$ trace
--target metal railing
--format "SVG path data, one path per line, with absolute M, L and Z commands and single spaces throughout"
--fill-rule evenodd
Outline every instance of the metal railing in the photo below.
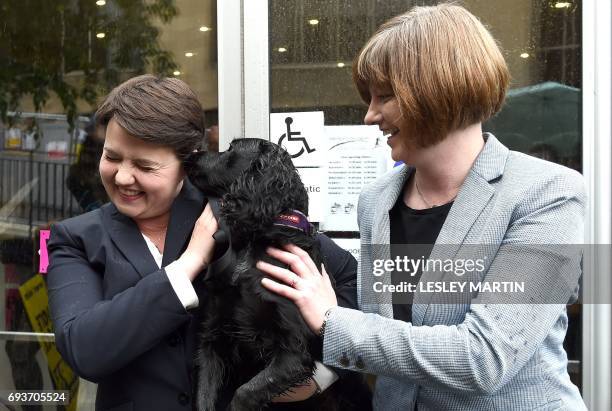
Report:
M 67 154 L 61 158 L 49 158 L 48 153 L 30 152 L 0 152 L 0 222 L 16 224 L 25 224 L 32 228 L 79 214 L 81 211 L 66 183 L 70 166 L 75 156 Z

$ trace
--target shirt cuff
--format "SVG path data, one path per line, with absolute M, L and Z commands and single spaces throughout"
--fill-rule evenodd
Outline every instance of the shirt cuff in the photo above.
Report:
M 335 382 L 338 378 L 337 374 L 331 369 L 320 362 L 315 360 L 315 369 L 312 378 L 318 386 L 319 392 L 323 392 L 325 390 Z
M 191 282 L 183 270 L 178 260 L 173 262 L 164 268 L 170 283 L 181 303 L 185 309 L 190 309 L 198 307 L 199 303 L 199 299 Z

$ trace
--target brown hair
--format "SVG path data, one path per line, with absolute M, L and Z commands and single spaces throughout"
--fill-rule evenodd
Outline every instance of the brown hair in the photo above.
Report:
M 151 75 L 142 75 L 130 79 L 113 89 L 98 109 L 96 113 L 96 121 L 105 127 L 112 118 L 131 135 L 145 141 L 170 147 L 174 150 L 178 158 L 182 160 L 193 151 L 200 148 L 203 142 L 205 129 L 203 110 L 195 94 L 187 84 L 176 78 L 162 78 Z
M 461 6 L 449 4 L 427 7 L 415 7 L 404 14 L 394 17 L 382 25 L 361 50 L 353 65 L 353 79 L 363 100 L 368 104 L 371 98 L 369 87 L 391 88 L 399 103 L 403 126 L 408 128 L 409 135 L 417 146 L 426 147 L 440 142 L 451 132 L 488 119 L 500 110 L 504 100 L 510 77 L 504 58 L 494 39 L 478 19 Z

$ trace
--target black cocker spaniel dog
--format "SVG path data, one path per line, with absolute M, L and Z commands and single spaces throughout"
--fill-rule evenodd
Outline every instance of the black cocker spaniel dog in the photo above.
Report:
M 193 154 L 185 163 L 190 181 L 208 197 L 219 221 L 220 229 L 215 235 L 215 254 L 202 282 L 206 295 L 201 298 L 202 331 L 199 337 L 197 396 L 197 406 L 200 411 L 222 409 L 240 410 L 279 409 L 304 410 L 371 410 L 369 391 L 359 374 L 347 373 L 328 389 L 306 401 L 280 404 L 270 402 L 275 397 L 312 377 L 315 359 L 321 360 L 321 339 L 310 331 L 293 303 L 264 289 L 260 283 L 264 274 L 254 267 L 259 259 L 279 266 L 283 265 L 266 254 L 266 247 L 293 243 L 307 251 L 317 266 L 321 266 L 322 259 L 316 235 L 305 217 L 308 212 L 308 196 L 289 154 L 277 145 L 261 139 L 239 139 L 233 141 L 229 149 L 221 153 L 201 152 Z

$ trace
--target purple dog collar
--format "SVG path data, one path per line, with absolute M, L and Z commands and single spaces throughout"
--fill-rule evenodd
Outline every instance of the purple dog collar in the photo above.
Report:
M 306 234 L 310 234 L 312 230 L 312 226 L 309 222 L 307 218 L 304 214 L 297 210 L 291 210 L 290 214 L 281 214 L 276 217 L 273 224 L 275 225 L 288 227 L 296 229 L 301 230 Z

